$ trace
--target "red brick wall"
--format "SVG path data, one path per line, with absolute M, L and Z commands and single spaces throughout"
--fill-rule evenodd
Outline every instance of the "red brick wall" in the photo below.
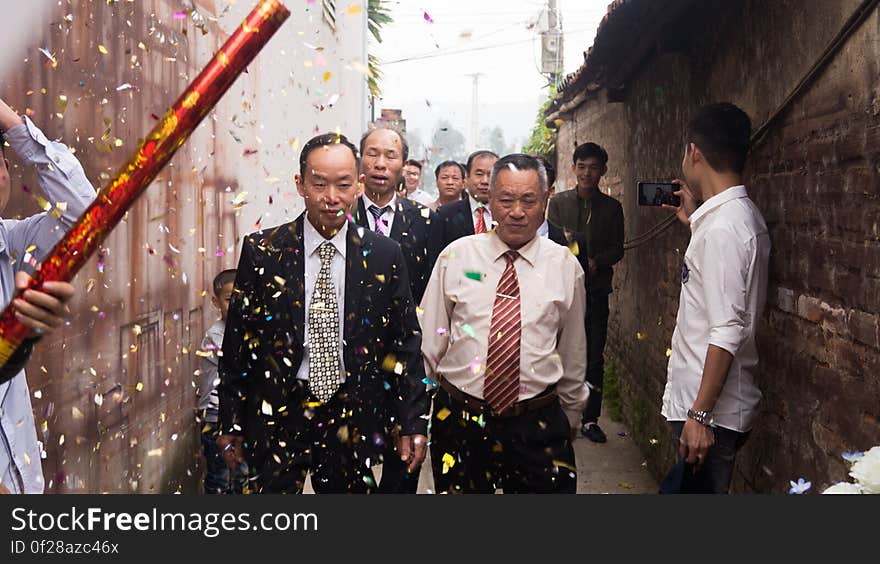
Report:
M 770 229 L 773 246 L 768 306 L 760 327 L 762 414 L 740 458 L 735 483 L 736 490 L 786 491 L 789 479 L 811 479 L 817 489 L 847 476 L 840 452 L 880 445 L 880 227 L 880 16 L 874 13 L 825 70 L 787 110 L 762 142 L 754 147 L 746 177 L 749 192 L 762 211 Z M 859 2 L 761 2 L 754 0 L 695 7 L 671 31 L 690 40 L 675 52 L 653 53 L 630 80 L 622 102 L 607 103 L 602 92 L 565 117 L 559 133 L 561 187 L 574 184 L 568 168 L 573 146 L 592 140 L 606 147 L 611 159 L 603 188 L 623 201 L 628 240 L 643 233 L 667 216 L 660 210 L 635 206 L 637 181 L 675 178 L 679 173 L 684 141 L 683 129 L 693 109 L 706 102 L 728 100 L 746 109 L 756 126 L 772 114 L 820 54 Z M 677 224 L 646 245 L 629 251 L 616 270 L 607 355 L 621 368 L 626 414 L 655 474 L 664 472 L 671 460 L 670 436 L 659 413 L 669 345 L 677 311 L 681 257 L 688 243 L 688 230 Z

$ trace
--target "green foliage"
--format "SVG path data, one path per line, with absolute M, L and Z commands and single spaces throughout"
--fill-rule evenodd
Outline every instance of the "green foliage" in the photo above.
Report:
M 532 131 L 529 139 L 523 147 L 522 151 L 526 153 L 542 155 L 552 163 L 556 161 L 556 148 L 557 134 L 556 130 L 547 127 L 545 121 L 545 112 L 557 94 L 555 86 L 551 86 L 548 98 L 541 106 L 538 111 Z
M 620 386 L 620 377 L 618 367 L 612 362 L 607 362 L 605 366 L 603 384 L 602 402 L 605 412 L 613 421 L 618 422 L 623 421 L 623 410 Z
M 368 0 L 367 19 L 368 29 L 376 43 L 382 43 L 381 31 L 383 27 L 393 22 L 387 0 Z M 382 73 L 380 69 L 381 62 L 378 57 L 371 53 L 368 53 L 368 87 L 371 95 L 375 97 L 381 97 L 381 92 L 380 82 L 382 78 Z

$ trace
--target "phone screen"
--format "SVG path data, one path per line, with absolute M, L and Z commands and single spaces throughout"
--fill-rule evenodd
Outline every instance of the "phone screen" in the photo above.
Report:
M 678 184 L 666 183 L 656 183 L 640 182 L 638 185 L 638 204 L 642 206 L 660 206 L 665 204 L 678 207 L 680 204 L 680 198 L 673 193 L 679 190 Z

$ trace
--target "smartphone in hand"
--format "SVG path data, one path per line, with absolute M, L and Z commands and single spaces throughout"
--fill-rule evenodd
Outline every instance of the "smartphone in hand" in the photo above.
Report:
M 638 205 L 643 206 L 661 206 L 665 204 L 677 207 L 681 205 L 681 201 L 679 196 L 674 195 L 675 192 L 680 190 L 680 185 L 672 183 L 638 182 Z

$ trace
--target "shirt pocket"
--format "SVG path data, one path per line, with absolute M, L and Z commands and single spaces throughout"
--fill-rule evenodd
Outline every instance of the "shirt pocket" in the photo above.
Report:
M 522 331 L 522 343 L 536 353 L 536 360 L 546 357 L 555 353 L 559 328 L 565 301 L 563 295 L 556 295 L 550 292 L 532 297 L 521 298 L 520 310 Z

